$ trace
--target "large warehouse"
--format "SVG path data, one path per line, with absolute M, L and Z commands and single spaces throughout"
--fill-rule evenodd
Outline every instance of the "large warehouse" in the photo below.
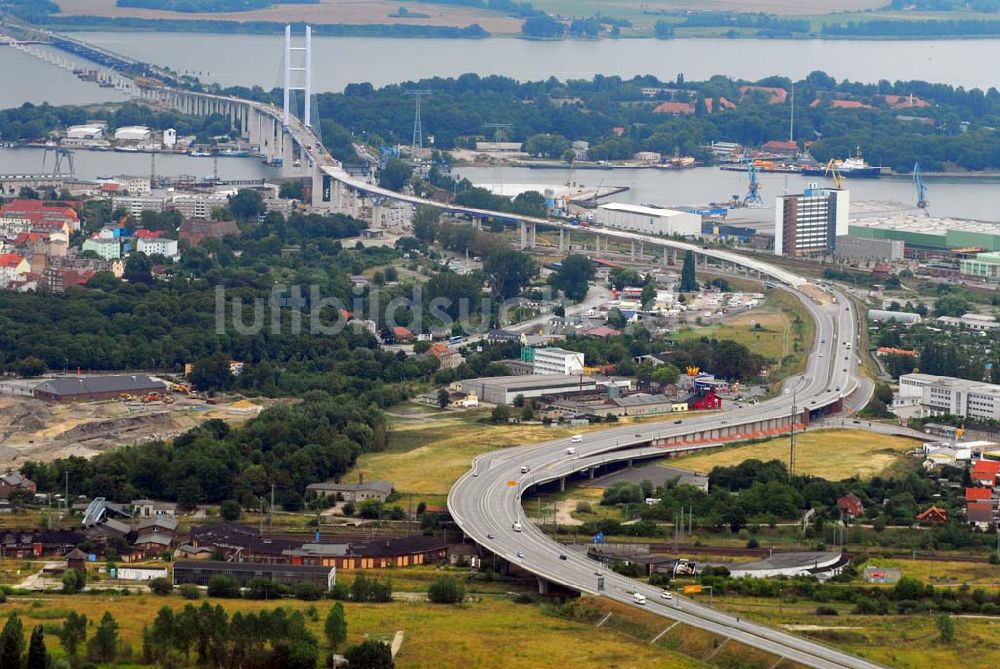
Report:
M 207 586 L 214 576 L 224 576 L 232 579 L 241 587 L 248 587 L 252 580 L 261 579 L 293 587 L 301 583 L 309 583 L 317 586 L 324 591 L 330 591 L 335 583 L 336 569 L 332 567 L 285 564 L 270 564 L 197 560 L 179 560 L 174 563 L 173 572 L 173 585 L 190 583 Z
M 701 215 L 675 210 L 619 203 L 608 203 L 598 207 L 595 216 L 595 222 L 606 227 L 657 235 L 701 236 Z
M 117 375 L 82 377 L 62 377 L 46 380 L 33 388 L 32 393 L 35 398 L 44 400 L 65 402 L 74 401 L 87 401 L 115 399 L 124 394 L 137 396 L 155 392 L 160 393 L 166 389 L 166 384 L 143 374 Z
M 511 404 L 518 395 L 528 399 L 544 395 L 596 390 L 597 382 L 593 377 L 578 375 L 546 374 L 531 374 L 518 376 L 484 377 L 464 380 L 458 383 L 460 392 L 477 395 L 480 400 L 493 404 Z
M 885 217 L 859 219 L 851 221 L 849 225 L 849 235 L 874 239 L 903 241 L 908 249 L 931 251 L 943 251 L 962 248 L 980 248 L 986 251 L 1000 251 L 1000 224 L 989 222 L 950 218 L 927 217 L 921 214 L 898 214 Z

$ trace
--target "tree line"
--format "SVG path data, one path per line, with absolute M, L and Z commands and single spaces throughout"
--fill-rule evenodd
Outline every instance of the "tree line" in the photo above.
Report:
M 124 8 L 134 8 L 153 9 L 186 13 L 213 13 L 251 11 L 270 7 L 276 4 L 318 4 L 319 0 L 116 0 L 116 6 Z

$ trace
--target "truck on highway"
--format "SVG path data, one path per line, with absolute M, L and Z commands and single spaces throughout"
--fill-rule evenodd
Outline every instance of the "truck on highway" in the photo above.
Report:
M 637 592 L 633 594 L 633 600 L 635 604 L 642 605 L 646 605 L 647 600 L 646 596 Z

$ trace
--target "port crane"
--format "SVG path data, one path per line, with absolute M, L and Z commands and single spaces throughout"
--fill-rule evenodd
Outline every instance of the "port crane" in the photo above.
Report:
M 929 203 L 926 198 L 926 187 L 923 181 L 920 169 L 919 163 L 915 163 L 913 170 L 912 177 L 917 193 L 917 207 L 923 209 L 928 216 L 927 208 Z
M 54 165 L 52 174 L 58 176 L 64 175 L 73 176 L 75 173 L 75 167 L 73 153 L 69 149 L 62 147 L 52 147 L 46 146 L 43 153 L 42 168 L 43 174 L 44 172 L 48 156 L 51 151 L 54 155 Z M 68 172 L 64 173 L 63 168 L 63 159 L 65 158 L 68 164 Z
M 830 159 L 827 164 L 825 170 L 825 174 L 830 176 L 833 180 L 835 189 L 842 190 L 844 183 L 844 178 L 841 172 L 839 171 L 837 162 L 833 159 Z
M 747 164 L 749 184 L 747 192 L 743 200 L 742 205 L 749 208 L 760 208 L 764 206 L 764 203 L 760 193 L 760 186 L 757 174 L 757 168 L 753 160 L 748 155 L 744 159 Z

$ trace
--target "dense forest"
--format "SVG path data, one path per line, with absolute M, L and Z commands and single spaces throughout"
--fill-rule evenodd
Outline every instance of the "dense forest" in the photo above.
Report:
M 892 0 L 886 9 L 899 10 L 914 9 L 924 11 L 971 11 L 981 13 L 993 13 L 1000 12 L 1000 0 Z
M 539 135 L 557 141 L 588 140 L 591 160 L 630 158 L 637 150 L 684 154 L 709 159 L 705 146 L 713 141 L 733 141 L 750 146 L 788 137 L 789 103 L 771 104 L 767 95 L 740 92 L 741 85 L 758 85 L 791 89 L 792 80 L 775 76 L 751 83 L 718 76 L 702 82 L 685 81 L 663 82 L 651 76 L 628 78 L 598 76 L 589 80 L 519 82 L 508 77 L 467 75 L 448 79 L 437 78 L 377 89 L 366 83 L 348 85 L 344 92 L 319 95 L 320 115 L 328 122 L 324 129 L 341 138 L 349 134 L 374 145 L 406 143 L 412 134 L 413 102 L 404 90 L 414 85 L 434 92 L 423 101 L 423 126 L 434 135 L 437 149 L 471 145 L 487 137 L 486 124 L 500 119 L 512 125 L 508 139 L 529 143 Z M 794 85 L 799 105 L 795 111 L 795 139 L 801 143 L 812 142 L 811 151 L 818 161 L 850 155 L 860 145 L 871 162 L 908 172 L 918 160 L 926 170 L 939 170 L 950 164 L 970 170 L 1000 168 L 1000 92 L 993 88 L 985 91 L 917 81 L 868 84 L 836 80 L 821 72 L 814 72 Z M 667 116 L 653 112 L 656 105 L 665 100 L 695 101 L 695 113 L 687 116 Z M 928 103 L 928 107 L 892 109 L 885 96 L 912 96 Z M 702 100 L 709 99 L 716 103 L 722 99 L 740 102 L 736 107 L 709 114 Z M 831 108 L 833 99 L 857 100 L 871 108 L 850 109 Z M 268 99 L 279 92 L 235 90 Z M 661 90 L 653 100 L 643 95 L 643 87 Z

